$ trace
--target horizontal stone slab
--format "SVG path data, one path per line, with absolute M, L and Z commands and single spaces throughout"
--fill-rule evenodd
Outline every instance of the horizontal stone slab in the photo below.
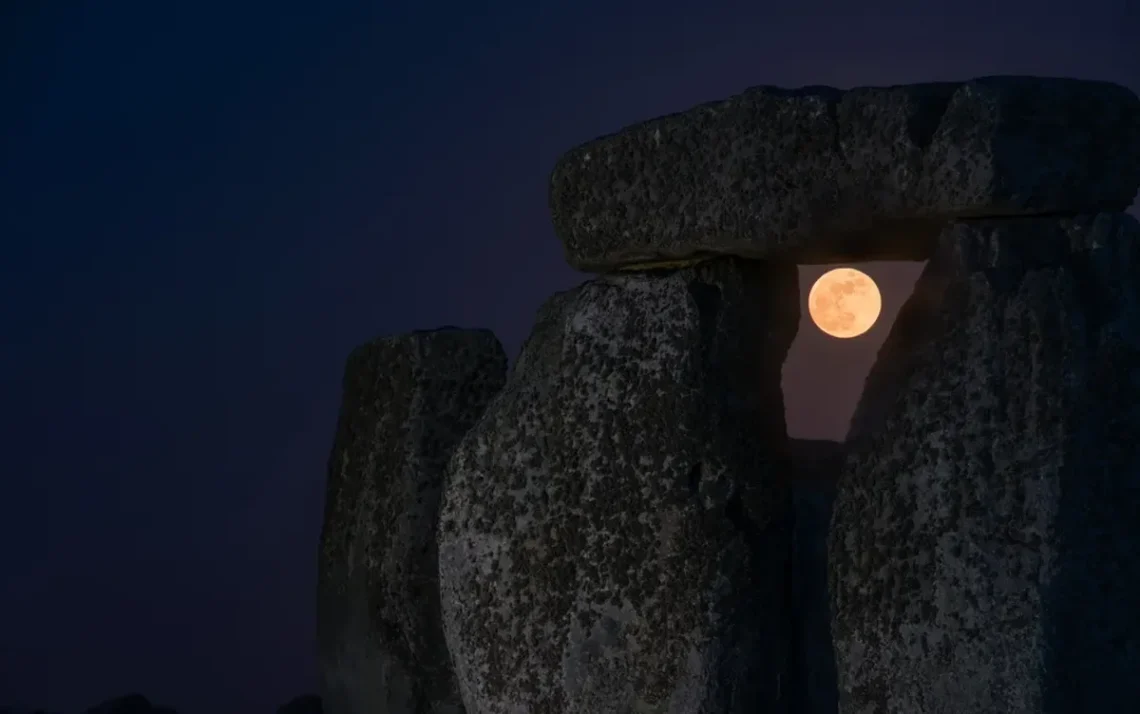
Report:
M 1140 99 L 1128 89 L 1111 83 L 1052 78 L 988 77 L 969 81 L 851 89 L 754 87 L 737 96 L 638 124 L 575 148 L 561 158 L 551 176 L 550 201 L 555 229 L 570 264 L 585 271 L 604 271 L 631 264 L 723 253 L 758 259 L 780 254 L 802 263 L 928 258 L 941 223 L 952 218 L 1118 211 L 1129 207 L 1140 184 Z

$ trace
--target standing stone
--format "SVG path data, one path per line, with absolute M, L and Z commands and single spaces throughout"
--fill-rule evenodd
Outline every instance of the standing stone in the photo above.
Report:
M 323 706 L 327 714 L 459 714 L 463 712 L 440 623 L 435 532 L 445 463 L 462 436 L 478 419 L 505 379 L 506 359 L 501 347 L 490 331 L 446 329 L 381 338 L 354 350 L 345 370 L 343 402 L 330 464 L 324 525 L 321 536 L 318 582 L 318 644 Z
M 605 275 L 548 300 L 506 386 L 477 426 L 464 438 L 451 463 L 440 524 L 440 579 L 445 630 L 468 714 L 708 714 L 785 711 L 787 624 L 784 608 L 789 499 L 781 468 L 786 437 L 780 383 L 782 363 L 799 321 L 796 267 L 722 259 L 682 269 Z
M 1023 714 L 1133 711 L 1140 700 L 1140 370 L 1140 230 L 1135 219 L 1122 213 L 1075 218 L 990 221 L 950 225 L 881 352 L 853 421 L 848 462 L 841 478 L 831 530 L 830 573 L 842 714 Z
M 921 260 L 930 257 L 930 228 L 952 218 L 1123 210 L 1131 204 L 1140 183 L 1140 99 L 1127 88 L 1111 83 L 1058 78 L 1004 76 L 952 82 L 846 89 L 816 86 L 788 89 L 761 85 L 730 98 L 634 125 L 569 150 L 552 170 L 549 202 L 555 228 L 572 267 L 599 272 L 631 263 L 712 254 L 825 263 L 855 260 Z

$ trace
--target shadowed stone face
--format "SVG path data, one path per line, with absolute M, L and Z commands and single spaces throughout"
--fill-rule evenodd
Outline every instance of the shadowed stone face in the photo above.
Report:
M 318 647 L 324 711 L 332 714 L 459 714 L 463 711 L 444 642 L 440 620 L 435 530 L 445 464 L 462 435 L 476 422 L 505 379 L 507 364 L 502 348 L 490 331 L 446 329 L 381 338 L 354 350 L 344 375 L 344 397 L 329 470 L 325 517 L 321 538 L 318 581 Z
M 1140 100 L 1129 90 L 1109 83 L 1030 77 L 991 77 L 965 82 L 840 90 L 821 86 L 792 90 L 758 86 L 732 98 L 639 124 L 571 150 L 558 163 L 551 176 L 550 201 L 555 227 L 571 266 L 601 272 L 624 264 L 712 253 L 764 258 L 779 254 L 801 263 L 928 258 L 940 224 L 952 218 L 1125 210 L 1140 187 Z
M 781 472 L 785 440 L 780 382 L 781 365 L 798 323 L 796 268 L 721 259 L 682 269 L 604 276 L 547 301 L 506 386 L 462 443 L 451 462 L 440 525 L 440 577 L 445 631 L 467 710 L 479 714 L 627 714 L 783 711 L 787 628 L 784 605 L 789 499 Z
M 830 618 L 827 585 L 827 538 L 832 505 L 844 457 L 843 444 L 833 441 L 789 439 L 790 464 L 794 469 L 793 495 L 794 519 L 789 617 L 793 625 L 789 686 L 789 711 L 793 714 L 835 714 L 837 705 L 835 659 L 830 629 Z
M 852 423 L 849 458 L 839 484 L 830 537 L 830 579 L 842 714 L 952 714 L 1130 711 L 1140 699 L 1140 562 L 1140 450 L 1140 226 L 1124 213 L 1073 218 L 981 221 L 950 225 L 884 346 Z

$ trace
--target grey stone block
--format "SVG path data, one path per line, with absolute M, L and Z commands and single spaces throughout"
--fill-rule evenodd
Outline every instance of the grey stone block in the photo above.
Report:
M 323 708 L 331 714 L 462 714 L 463 710 L 443 635 L 439 610 L 438 571 L 435 533 L 446 461 L 465 432 L 474 425 L 505 380 L 507 362 L 499 342 L 488 330 L 440 329 L 381 338 L 356 349 L 349 358 L 344 377 L 344 396 L 329 468 L 327 498 L 320 547 L 318 582 L 318 648 Z
M 783 466 L 785 431 L 780 382 L 781 366 L 798 323 L 796 268 L 720 259 L 683 269 L 610 275 L 557 295 L 545 304 L 507 385 L 479 424 L 467 434 L 451 462 L 440 527 L 440 577 L 445 631 L 466 705 L 479 714 L 740 713 L 785 711 L 788 622 L 784 602 L 790 502 Z
M 1134 711 L 1140 696 L 1140 419 L 1140 227 L 1124 213 L 1092 216 L 965 222 L 949 226 L 880 353 L 853 421 L 848 457 L 834 507 L 829 553 L 841 710 L 845 714 L 1024 714 Z
M 570 264 L 585 271 L 607 271 L 626 264 L 710 254 L 727 254 L 757 258 L 780 256 L 797 263 L 928 258 L 940 224 L 952 218 L 1118 211 L 1130 206 L 1140 185 L 1140 100 L 1129 90 L 1112 83 L 1036 77 L 987 77 L 969 81 L 858 89 L 754 87 L 735 97 L 641 123 L 575 148 L 560 159 L 551 175 L 550 204 L 555 228 Z

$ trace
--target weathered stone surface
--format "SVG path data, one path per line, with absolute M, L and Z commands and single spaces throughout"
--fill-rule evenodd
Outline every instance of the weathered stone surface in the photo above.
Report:
M 1140 700 L 1140 384 L 1140 225 L 1124 213 L 1066 219 L 998 220 L 949 226 L 916 289 L 916 301 L 903 308 L 870 376 L 848 440 L 850 452 L 839 486 L 830 535 L 830 578 L 842 714 L 1084 713 L 1132 711 Z
M 505 380 L 507 364 L 501 346 L 490 331 L 445 329 L 381 338 L 356 349 L 349 358 L 344 377 L 344 396 L 330 467 L 318 573 L 318 642 L 323 708 L 331 714 L 459 714 L 463 711 L 444 642 L 440 619 L 435 530 L 445 465 L 459 439 L 476 421 Z
M 833 501 L 844 458 L 844 445 L 838 442 L 819 440 L 789 439 L 790 465 L 794 472 L 792 485 L 794 520 L 789 614 L 793 628 L 789 683 L 789 714 L 835 714 L 837 710 L 837 689 L 835 659 L 830 628 L 830 606 L 827 583 L 827 538 Z
M 782 254 L 798 263 L 927 258 L 941 222 L 949 218 L 1075 212 L 1118 211 L 1130 205 L 1140 184 L 1140 100 L 1129 90 L 1109 83 L 1034 77 L 990 77 L 963 82 L 852 89 L 756 87 L 734 97 L 636 125 L 575 148 L 560 159 L 551 176 L 550 201 L 555 227 L 571 266 L 598 272 L 626 264 L 712 253 L 764 258 Z
M 440 523 L 440 577 L 445 631 L 465 703 L 472 714 L 699 714 L 785 711 L 787 624 L 783 601 L 789 536 L 787 480 L 780 472 L 786 438 L 780 385 L 781 365 L 798 323 L 796 268 L 721 259 L 682 269 L 608 275 L 549 299 L 505 387 L 457 450 L 451 463 Z

